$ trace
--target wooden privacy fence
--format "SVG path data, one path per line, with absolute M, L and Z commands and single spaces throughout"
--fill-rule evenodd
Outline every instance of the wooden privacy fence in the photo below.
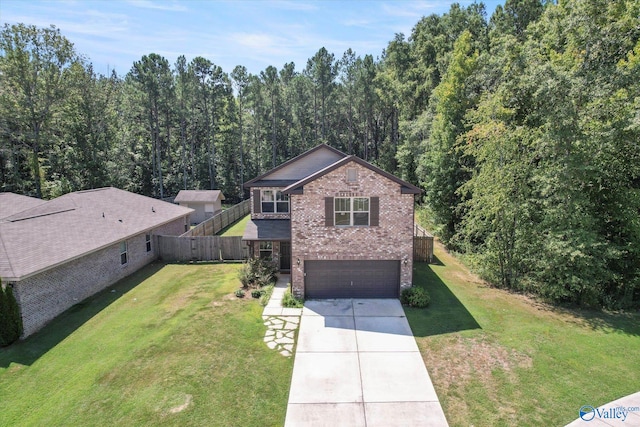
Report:
M 232 236 L 228 237 L 218 236 L 198 236 L 194 237 L 176 236 L 157 236 L 157 245 L 161 259 L 167 261 L 176 261 L 180 262 L 197 261 L 236 260 L 242 260 L 248 258 L 249 248 L 242 240 L 242 236 Z
M 182 237 L 209 236 L 213 236 L 226 227 L 250 213 L 250 200 L 248 199 L 241 202 L 215 215 L 183 234 Z
M 432 262 L 433 258 L 434 242 L 433 236 L 424 229 L 417 224 L 414 224 L 414 261 Z

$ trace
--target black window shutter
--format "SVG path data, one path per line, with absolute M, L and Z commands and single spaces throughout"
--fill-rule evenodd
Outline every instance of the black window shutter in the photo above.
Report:
M 370 226 L 379 226 L 379 197 L 370 197 Z
M 254 189 L 253 192 L 253 200 L 254 214 L 258 214 L 261 213 L 261 193 L 259 189 Z
M 333 197 L 325 197 L 325 226 L 333 226 L 334 224 L 334 201 Z

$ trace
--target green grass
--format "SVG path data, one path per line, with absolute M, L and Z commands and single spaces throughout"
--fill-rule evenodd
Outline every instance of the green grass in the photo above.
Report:
M 250 298 L 238 299 L 232 294 L 239 285 L 237 277 L 238 264 L 171 265 L 153 264 L 63 314 L 36 335 L 11 347 L 0 349 L 0 425 L 40 426 L 45 425 L 150 425 L 199 426 L 203 425 L 250 426 L 283 425 L 285 416 L 293 361 L 267 348 L 263 341 L 265 330 L 261 317 L 262 307 L 257 300 Z
M 448 420 L 452 426 L 485 425 L 521 426 L 564 425 L 577 418 L 579 408 L 586 404 L 597 406 L 638 391 L 640 382 L 640 314 L 610 313 L 555 308 L 527 297 L 488 287 L 438 244 L 435 251 L 440 265 L 417 264 L 413 282 L 426 288 L 432 297 L 427 309 L 404 308 Z
M 243 236 L 247 224 L 250 219 L 251 214 L 249 214 L 217 233 L 222 236 Z
M 303 308 L 304 304 L 304 300 L 296 298 L 291 291 L 291 286 L 290 284 L 283 295 L 282 302 L 282 306 L 288 308 Z

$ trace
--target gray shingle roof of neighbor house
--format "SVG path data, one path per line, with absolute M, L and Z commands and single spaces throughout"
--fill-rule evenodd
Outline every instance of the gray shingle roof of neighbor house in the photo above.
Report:
M 212 203 L 218 200 L 225 200 L 224 196 L 220 190 L 180 190 L 174 201 L 175 203 L 184 202 L 191 202 Z
M 35 198 L 8 192 L 2 192 L 0 195 L 0 219 L 7 217 L 42 204 L 47 202 L 37 198 Z
M 191 213 L 192 209 L 114 188 L 109 187 L 94 190 L 82 191 L 67 194 L 47 202 L 43 202 L 25 210 L 0 219 L 0 277 L 8 281 L 20 280 L 85 255 L 99 250 L 131 237 L 175 220 Z

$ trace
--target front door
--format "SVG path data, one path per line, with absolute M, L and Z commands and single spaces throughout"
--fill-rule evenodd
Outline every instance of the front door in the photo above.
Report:
M 280 271 L 291 271 L 291 242 L 280 242 Z

